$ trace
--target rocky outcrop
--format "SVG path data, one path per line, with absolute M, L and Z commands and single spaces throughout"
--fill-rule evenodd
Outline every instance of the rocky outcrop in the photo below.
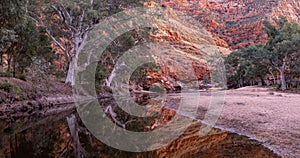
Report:
M 224 54 L 229 54 L 230 50 L 225 47 L 227 47 L 225 42 L 221 40 L 216 40 L 217 37 L 212 35 L 210 32 L 196 20 L 171 8 L 165 8 L 163 5 L 163 13 L 166 18 L 158 19 L 154 21 L 158 29 L 154 33 L 150 34 L 150 38 L 156 42 L 167 43 L 167 48 L 163 50 L 159 49 L 155 49 L 154 59 L 161 69 L 157 72 L 148 71 L 147 79 L 148 79 L 147 85 L 150 85 L 154 83 L 159 83 L 169 90 L 175 90 L 175 87 L 181 87 L 184 85 L 190 88 L 192 82 L 196 86 L 193 81 L 202 80 L 205 74 L 211 74 L 208 65 L 208 61 L 215 53 Z M 158 8 L 162 7 L 157 3 L 153 2 L 144 4 L 154 8 Z M 220 47 L 215 43 L 219 43 Z M 224 47 L 221 46 L 223 42 Z
M 207 63 L 207 58 L 215 51 L 223 52 L 221 54 L 227 54 L 236 49 L 259 43 L 265 43 L 268 38 L 263 29 L 263 21 L 268 20 L 272 22 L 281 16 L 286 16 L 288 20 L 299 22 L 300 2 L 293 0 L 268 0 L 264 1 L 252 0 L 232 0 L 234 1 L 222 0 L 215 1 L 207 0 L 163 0 L 157 3 L 152 1 L 144 3 L 147 6 L 166 8 L 164 14 L 168 16 L 168 20 L 158 20 L 155 22 L 158 27 L 158 31 L 150 36 L 156 41 L 160 41 L 168 42 L 175 48 L 168 53 L 160 52 L 156 61 L 160 65 L 162 69 L 159 73 L 149 73 L 148 78 L 152 79 L 146 84 L 150 85 L 157 82 L 171 90 L 173 85 L 182 85 L 175 81 L 181 81 L 202 80 L 205 74 L 211 75 Z M 186 22 L 187 17 L 194 19 Z M 211 47 L 206 50 L 203 45 Z
M 281 16 L 287 17 L 287 19 L 299 22 L 300 6 L 300 2 L 296 0 L 267 0 L 263 1 L 255 0 L 220 0 L 216 1 L 206 0 L 171 0 L 173 1 L 163 0 L 162 3 L 166 6 L 180 11 L 193 17 L 209 30 L 213 35 L 217 45 L 225 47 L 229 47 L 232 49 L 236 49 L 258 43 L 262 43 L 266 42 L 267 38 L 266 34 L 262 30 L 264 20 L 274 20 Z

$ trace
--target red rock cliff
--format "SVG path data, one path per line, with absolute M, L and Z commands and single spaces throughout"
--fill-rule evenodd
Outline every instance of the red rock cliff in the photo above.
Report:
M 261 29 L 263 25 L 262 22 L 265 20 L 274 20 L 280 16 L 284 16 L 288 19 L 300 22 L 300 0 L 187 0 L 161 0 L 161 3 L 168 7 L 181 11 L 193 17 L 197 20 L 210 31 L 211 31 L 215 39 L 217 45 L 225 47 L 229 47 L 232 49 L 236 49 L 256 43 L 263 43 L 267 40 L 267 36 Z

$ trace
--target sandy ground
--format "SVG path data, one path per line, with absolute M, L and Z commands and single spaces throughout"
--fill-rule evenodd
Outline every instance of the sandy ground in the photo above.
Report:
M 238 89 L 226 91 L 225 101 L 223 106 L 222 111 L 216 124 L 216 127 L 220 127 L 227 130 L 234 131 L 241 134 L 246 135 L 261 142 L 266 146 L 273 150 L 284 157 L 300 157 L 300 94 L 281 93 L 269 90 L 267 88 L 253 87 L 246 87 Z M 211 100 L 209 96 L 204 92 L 200 97 L 201 102 L 198 111 L 197 117 L 202 119 Z

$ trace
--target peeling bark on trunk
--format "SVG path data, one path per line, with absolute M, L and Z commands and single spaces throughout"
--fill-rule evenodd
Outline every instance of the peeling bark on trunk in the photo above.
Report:
M 72 48 L 69 54 L 70 54 L 69 61 L 69 66 L 65 83 L 71 83 L 71 85 L 75 85 L 75 69 L 77 70 L 81 70 L 81 71 L 85 70 L 86 66 L 87 66 L 90 64 L 89 62 L 91 54 L 86 54 L 88 59 L 87 63 L 82 67 L 79 68 L 77 64 L 79 57 L 79 53 L 81 53 L 81 51 L 87 38 L 88 32 L 90 31 L 85 31 L 87 32 L 81 32 L 74 34 L 72 34 L 72 39 L 74 39 L 72 43 Z
M 71 83 L 71 85 L 74 85 L 75 83 L 74 75 L 75 71 L 75 65 L 73 59 L 69 65 L 67 74 L 66 78 L 65 83 Z

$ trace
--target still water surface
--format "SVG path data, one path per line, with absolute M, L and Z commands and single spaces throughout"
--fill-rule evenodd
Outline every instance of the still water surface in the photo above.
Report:
M 247 137 L 217 129 L 213 129 L 208 136 L 202 137 L 198 135 L 200 124 L 196 122 L 189 127 L 182 135 L 166 147 L 152 151 L 140 153 L 128 152 L 118 150 L 106 145 L 94 137 L 84 125 L 78 116 L 76 111 L 72 110 L 58 114 L 45 117 L 39 116 L 31 116 L 24 118 L 20 118 L 13 120 L 0 120 L 0 158 L 5 157 L 9 158 L 54 157 L 75 157 L 79 155 L 87 157 L 173 157 L 257 157 L 278 157 L 278 156 L 258 142 Z M 66 117 L 76 116 L 76 125 L 79 137 L 76 141 L 71 135 L 69 126 Z M 127 129 L 132 130 L 142 131 L 147 125 L 141 128 L 145 124 L 154 124 L 151 120 L 139 120 L 136 125 L 129 125 Z M 171 119 L 175 112 L 171 110 L 163 110 L 164 115 L 169 116 L 161 116 L 160 123 Z M 104 106 L 115 104 L 113 100 L 102 102 Z M 142 105 L 146 98 L 138 100 Z M 132 118 L 126 117 L 127 120 Z

